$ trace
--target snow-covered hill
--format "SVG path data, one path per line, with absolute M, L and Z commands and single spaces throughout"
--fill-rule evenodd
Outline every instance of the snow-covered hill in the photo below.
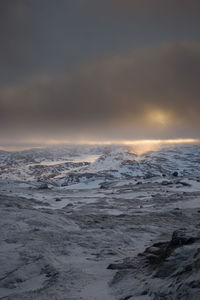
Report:
M 58 186 L 67 186 L 75 183 L 84 182 L 89 182 L 98 179 L 105 181 L 113 180 L 119 178 L 123 179 L 138 178 L 145 179 L 155 177 L 170 177 L 172 173 L 177 172 L 179 176 L 190 175 L 196 175 L 200 174 L 200 146 L 198 145 L 183 147 L 168 147 L 141 155 L 137 155 L 132 148 L 122 146 L 98 147 L 89 146 L 81 147 L 55 147 L 44 149 L 36 149 L 17 152 L 6 152 L 2 151 L 0 154 L 0 178 L 11 180 L 31 182 L 46 181 L 50 184 Z

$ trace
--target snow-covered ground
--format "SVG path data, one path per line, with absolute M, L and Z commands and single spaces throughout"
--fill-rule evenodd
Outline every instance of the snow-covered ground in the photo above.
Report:
M 150 288 L 145 295 L 135 294 L 133 284 L 139 285 L 134 275 L 125 270 L 117 281 L 116 270 L 107 269 L 108 265 L 120 260 L 135 256 L 156 241 L 164 241 L 169 240 L 174 230 L 184 227 L 192 229 L 199 227 L 200 197 L 200 145 L 166 145 L 158 150 L 138 155 L 135 148 L 124 146 L 56 146 L 45 149 L 33 149 L 17 152 L 0 151 L 0 196 L 1 200 L 0 235 L 1 242 L 0 253 L 0 299 L 59 299 L 64 300 L 161 299 L 177 299 L 167 295 L 155 297 L 160 291 Z M 182 293 L 181 299 L 194 299 L 184 298 Z

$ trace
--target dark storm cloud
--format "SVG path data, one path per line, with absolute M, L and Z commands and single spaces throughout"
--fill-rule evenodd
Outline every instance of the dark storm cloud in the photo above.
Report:
M 100 61 L 91 61 L 77 69 L 73 74 L 63 73 L 56 77 L 40 77 L 19 86 L 12 86 L 1 90 L 0 95 L 1 126 L 12 130 L 26 128 L 31 132 L 40 128 L 52 133 L 56 131 L 68 135 L 72 131 L 81 130 L 85 128 L 90 131 L 101 128 L 106 131 L 107 136 L 116 130 L 126 138 L 137 137 L 138 132 L 144 137 L 163 137 L 198 136 L 200 127 L 199 121 L 200 107 L 199 97 L 200 93 L 199 77 L 200 73 L 200 44 L 194 43 L 169 43 L 156 48 L 139 49 L 106 58 Z M 158 111 L 170 116 L 165 125 L 151 123 L 147 115 Z
M 21 82 L 28 76 L 35 75 L 39 73 L 44 74 L 76 65 L 85 60 L 101 56 L 124 49 L 125 50 L 133 47 L 154 45 L 169 40 L 199 40 L 199 28 L 200 24 L 199 17 L 200 2 L 196 0 L 108 0 L 42 0 L 0 0 L 0 85 L 8 84 L 11 82 Z
M 0 137 L 8 137 L 38 134 L 67 136 L 73 132 L 96 132 L 100 128 L 103 135 L 111 137 L 150 137 L 197 136 L 199 132 L 199 79 L 200 61 L 199 39 L 200 21 L 199 17 L 200 1 L 193 0 L 80 0 L 0 0 Z M 151 123 L 152 115 L 157 113 L 157 120 L 164 118 L 163 124 Z

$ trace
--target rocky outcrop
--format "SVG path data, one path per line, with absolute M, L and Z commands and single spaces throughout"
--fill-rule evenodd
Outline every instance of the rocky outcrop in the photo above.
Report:
M 126 299 L 127 295 L 131 299 L 136 299 L 135 297 L 146 295 L 146 299 L 178 299 L 176 300 L 183 299 L 200 299 L 200 230 L 193 230 L 181 229 L 173 232 L 171 241 L 156 243 L 145 249 L 145 251 L 134 258 L 127 258 L 120 262 L 108 265 L 108 269 L 115 269 L 119 270 L 112 281 L 112 285 L 122 284 L 126 279 L 126 282 L 131 282 L 130 280 L 132 277 L 132 283 L 130 289 L 126 286 L 127 291 L 126 291 L 121 299 Z

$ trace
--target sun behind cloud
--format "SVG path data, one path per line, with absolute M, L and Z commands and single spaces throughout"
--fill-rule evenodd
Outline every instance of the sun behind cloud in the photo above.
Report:
M 170 125 L 171 121 L 172 121 L 172 117 L 170 113 L 160 109 L 155 109 L 148 111 L 148 112 L 146 116 L 147 122 L 151 124 L 152 125 L 160 125 L 165 127 Z

